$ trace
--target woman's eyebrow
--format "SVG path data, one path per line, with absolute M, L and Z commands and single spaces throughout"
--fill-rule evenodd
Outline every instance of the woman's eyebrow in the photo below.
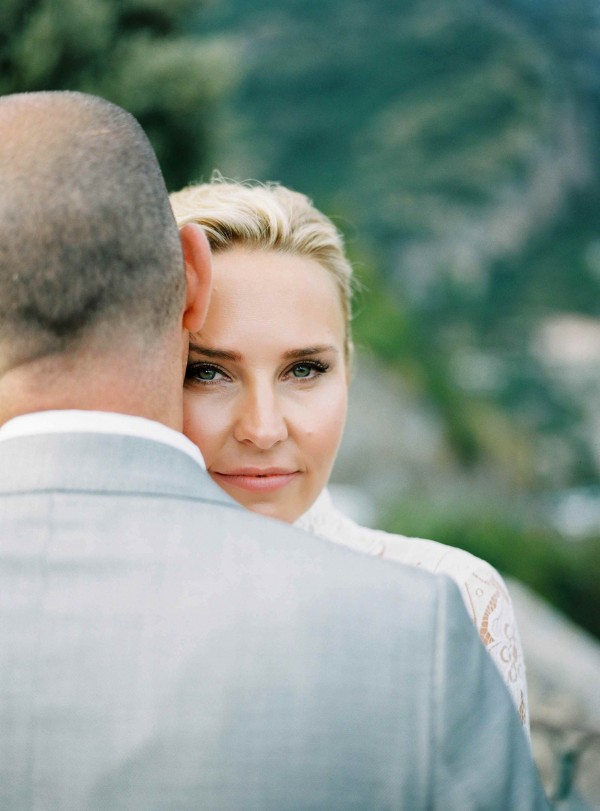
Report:
M 241 353 L 222 350 L 212 349 L 196 344 L 192 341 L 190 341 L 189 348 L 190 351 L 210 358 L 223 360 L 238 361 L 242 359 Z
M 339 350 L 333 345 L 318 345 L 304 348 L 290 350 L 283 353 L 283 357 L 287 359 L 292 359 L 306 357 L 306 356 L 318 354 L 329 351 L 337 352 Z

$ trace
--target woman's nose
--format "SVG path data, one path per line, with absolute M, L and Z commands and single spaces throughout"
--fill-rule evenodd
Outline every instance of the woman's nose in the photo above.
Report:
M 269 391 L 253 391 L 246 396 L 240 404 L 239 412 L 234 430 L 234 435 L 237 441 L 254 445 L 262 450 L 267 450 L 287 438 L 288 434 L 287 423 L 281 405 L 273 392 Z

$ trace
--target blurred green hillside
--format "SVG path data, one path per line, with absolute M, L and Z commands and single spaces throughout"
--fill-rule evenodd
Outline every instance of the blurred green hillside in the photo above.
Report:
M 454 461 L 448 479 L 463 478 L 470 501 L 452 504 L 439 494 L 440 476 L 429 492 L 421 481 L 399 493 L 382 520 L 388 528 L 434 537 L 463 546 L 524 578 L 600 636 L 600 571 L 590 563 L 600 559 L 600 422 L 597 404 L 600 393 L 600 8 L 594 0 L 396 0 L 341 0 L 221 1 L 202 12 L 201 29 L 230 37 L 237 44 L 241 71 L 236 89 L 227 99 L 229 130 L 215 164 L 225 175 L 279 180 L 309 194 L 343 229 L 366 292 L 357 299 L 356 338 L 406 380 L 428 408 L 433 406 Z

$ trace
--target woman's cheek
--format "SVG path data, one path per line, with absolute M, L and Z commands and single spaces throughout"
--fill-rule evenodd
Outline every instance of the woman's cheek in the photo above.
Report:
M 345 424 L 347 409 L 347 390 L 345 386 L 333 386 L 324 391 L 317 402 L 313 402 L 313 407 L 309 410 L 310 416 L 310 425 L 306 425 L 312 438 L 318 445 L 322 454 L 331 456 L 331 464 L 339 445 Z
M 184 419 L 183 423 L 184 433 L 189 439 L 197 445 L 205 456 L 211 452 L 214 441 L 223 431 L 227 421 L 226 412 L 224 408 L 217 405 L 214 398 L 210 396 L 189 394 L 184 396 Z
M 347 396 L 340 397 L 335 409 L 333 409 L 330 415 L 329 434 L 331 438 L 331 453 L 334 458 L 337 453 L 345 426 L 347 411 Z

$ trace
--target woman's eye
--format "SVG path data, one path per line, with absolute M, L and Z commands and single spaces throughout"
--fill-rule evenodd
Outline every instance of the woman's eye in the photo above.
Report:
M 294 364 L 289 370 L 287 374 L 298 380 L 307 379 L 314 379 L 327 371 L 330 365 L 320 362 L 322 361 L 312 361 L 310 362 L 302 362 Z
M 311 373 L 315 371 L 314 367 L 312 367 L 306 364 L 298 364 L 291 370 L 293 375 L 297 378 L 306 378 L 311 376 Z
M 206 383 L 214 382 L 224 378 L 223 373 L 216 367 L 209 364 L 197 363 L 188 364 L 185 377 L 187 381 L 194 381 Z

